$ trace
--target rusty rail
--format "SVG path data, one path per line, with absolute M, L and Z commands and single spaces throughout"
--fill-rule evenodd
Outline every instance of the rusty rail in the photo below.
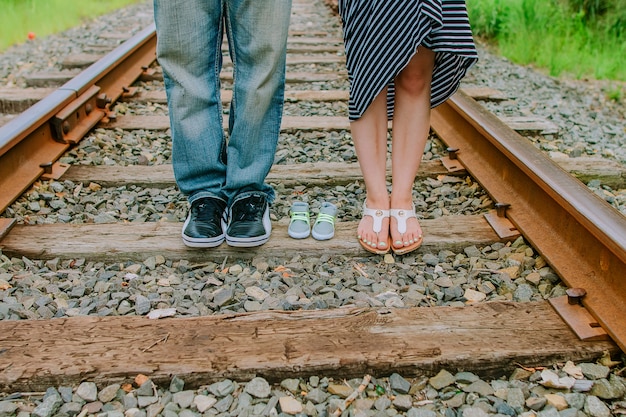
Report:
M 4 210 L 58 160 L 70 146 L 81 140 L 83 136 L 101 120 L 107 116 L 109 104 L 115 102 L 124 92 L 148 67 L 155 59 L 156 35 L 154 25 L 151 25 L 118 47 L 47 97 L 34 105 L 15 119 L 0 128 L 0 155 L 2 162 L 0 166 L 0 213 Z
M 496 117 L 463 93 L 457 93 L 453 98 L 433 111 L 431 126 L 448 146 L 458 149 L 457 158 L 491 196 L 495 202 L 509 205 L 505 215 L 570 287 L 583 288 L 587 293 L 582 302 L 603 328 L 616 342 L 626 352 L 626 228 L 626 218 L 537 149 L 527 140 L 512 130 Z

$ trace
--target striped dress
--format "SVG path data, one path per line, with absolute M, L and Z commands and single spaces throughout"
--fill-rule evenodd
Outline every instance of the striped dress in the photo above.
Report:
M 389 119 L 393 116 L 394 94 L 393 81 L 414 55 L 419 44 L 435 52 L 435 62 L 431 87 L 431 108 L 439 105 L 455 93 L 467 71 L 477 60 L 478 56 L 474 43 L 464 0 L 339 0 L 339 10 L 343 26 L 346 60 L 350 84 L 349 117 L 351 121 L 359 119 L 378 94 L 388 85 L 387 106 Z

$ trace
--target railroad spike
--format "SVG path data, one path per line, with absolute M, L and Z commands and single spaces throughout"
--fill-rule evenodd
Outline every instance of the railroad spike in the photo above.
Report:
M 51 174 L 53 170 L 53 162 L 46 162 L 39 164 L 40 168 L 43 168 L 45 174 Z
M 448 155 L 451 160 L 456 160 L 457 158 L 457 153 L 459 152 L 459 148 L 449 147 L 447 149 Z
M 582 300 L 586 295 L 586 290 L 583 288 L 570 288 L 566 290 L 566 294 L 568 298 L 568 303 L 572 305 L 576 305 L 577 304 L 582 305 Z
M 495 206 L 498 218 L 499 217 L 506 217 L 506 211 L 510 206 L 510 204 L 506 203 L 495 203 Z

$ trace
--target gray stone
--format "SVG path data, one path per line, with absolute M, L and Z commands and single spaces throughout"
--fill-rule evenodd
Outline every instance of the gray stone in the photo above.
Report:
M 182 409 L 189 408 L 193 402 L 195 397 L 195 391 L 190 390 L 187 390 L 174 393 L 172 397 L 172 401 L 178 405 Z
M 511 416 L 515 416 L 520 413 L 523 409 L 523 407 L 519 407 L 515 408 L 505 402 L 499 402 L 495 407 L 498 414 L 506 415 Z
M 465 254 L 470 258 L 475 257 L 480 257 L 481 255 L 481 253 L 479 249 L 475 246 L 465 247 L 464 250 Z
M 406 394 L 410 391 L 411 386 L 410 382 L 397 373 L 393 373 L 389 378 L 389 382 L 392 390 L 398 393 L 402 394 Z
M 312 403 L 317 404 L 323 403 L 328 397 L 330 395 L 321 389 L 317 388 L 315 388 L 307 393 L 307 397 L 306 398 L 312 402 Z
M 537 413 L 537 417 L 560 417 L 558 410 L 555 407 L 549 406 L 543 410 Z
M 145 381 L 144 382 L 144 383 L 135 390 L 135 394 L 137 397 L 142 396 L 154 396 L 154 386 L 153 382 L 149 379 Z
M 466 394 L 462 392 L 458 393 L 457 393 L 445 402 L 447 406 L 453 408 L 457 408 L 461 406 L 465 403 L 465 400 Z
M 118 392 L 120 388 L 120 384 L 113 384 L 105 387 L 101 390 L 100 391 L 97 396 L 99 401 L 106 403 L 111 401 L 116 397 Z
M 569 408 L 559 411 L 559 416 L 562 417 L 578 417 L 579 410 L 578 410 L 574 408 Z
M 542 409 L 547 403 L 547 399 L 544 397 L 538 397 L 532 396 L 534 397 L 529 397 L 525 402 L 526 407 L 534 411 L 538 411 Z
M 183 409 L 178 415 L 178 417 L 198 417 L 199 415 L 199 414 L 189 409 Z
M 69 416 L 74 416 L 80 413 L 82 409 L 83 405 L 79 403 L 72 402 L 68 402 L 64 404 L 58 410 L 59 414 L 65 414 Z
M 250 394 L 244 391 L 239 394 L 236 399 L 236 409 L 239 410 L 244 410 L 248 408 L 252 408 L 253 398 Z
M 304 404 L 303 413 L 306 416 L 317 417 L 318 413 L 317 409 L 313 403 L 309 401 L 308 401 Z M 263 415 L 268 415 L 266 414 L 260 414 Z
M 145 410 L 141 410 L 137 408 L 129 408 L 124 412 L 125 417 L 146 417 L 146 412 Z
M 600 379 L 608 377 L 610 370 L 608 367 L 601 365 L 593 363 L 582 363 L 578 365 L 585 377 L 589 379 L 594 380 Z
M 103 404 L 102 410 L 107 412 L 112 411 L 118 411 L 123 412 L 124 408 L 121 402 L 117 401 L 111 401 L 111 402 Z
M 386 396 L 382 396 L 377 399 L 376 399 L 374 403 L 374 407 L 378 410 L 381 411 L 385 410 L 391 406 L 391 400 Z
M 425 253 L 422 259 L 425 263 L 430 266 L 436 266 L 439 262 L 439 258 L 436 256 L 429 253 Z
M 233 290 L 228 287 L 227 287 L 219 289 L 214 295 L 214 299 L 213 300 L 216 304 L 217 306 L 221 307 L 229 303 L 233 300 L 234 294 Z
M 589 393 L 591 395 L 593 395 L 603 399 L 613 399 L 621 397 L 622 393 L 620 389 L 616 389 L 616 387 L 612 386 L 607 379 L 603 378 L 601 379 L 595 380 L 593 385 Z
M 138 405 L 138 403 L 137 399 L 133 393 L 127 393 L 129 394 L 124 395 L 122 399 L 122 402 L 125 410 L 135 409 Z
M 300 390 L 300 379 L 290 378 L 289 379 L 285 379 L 281 381 L 280 386 L 285 389 L 295 394 L 299 392 Z
M 52 416 L 63 403 L 63 402 L 59 394 L 55 395 L 51 395 L 47 397 L 33 410 L 32 414 L 37 417 L 48 417 Z
M 279 399 L 276 395 L 273 395 L 269 400 L 264 408 L 261 413 L 262 416 L 268 416 L 277 414 L 276 406 L 277 406 Z
M 479 380 L 469 385 L 462 388 L 465 392 L 471 393 L 474 392 L 480 394 L 481 396 L 485 396 L 492 395 L 494 392 L 493 388 L 489 384 L 481 380 Z
M 358 410 L 362 410 L 365 411 L 372 409 L 374 402 L 374 400 L 369 398 L 357 398 L 353 403 L 353 407 Z
M 163 407 L 163 405 L 157 402 L 148 406 L 146 409 L 146 417 L 155 417 L 162 411 Z
M 174 376 L 170 382 L 170 385 L 169 390 L 173 393 L 179 392 L 183 390 L 184 388 L 184 380 L 178 377 L 179 376 Z
M 194 403 L 196 407 L 200 413 L 203 413 L 209 409 L 215 404 L 217 403 L 217 399 L 211 396 L 201 395 L 197 395 L 194 399 Z
M 79 397 L 88 402 L 93 402 L 97 400 L 97 387 L 95 383 L 91 382 L 83 382 L 77 387 L 76 393 Z
M 406 412 L 406 417 L 435 417 L 438 415 L 433 411 L 428 409 L 422 408 L 417 408 L 413 407 Z
M 208 388 L 211 393 L 217 397 L 224 397 L 234 392 L 235 388 L 233 381 L 227 379 L 215 383 L 210 385 Z
M 151 303 L 149 299 L 139 294 L 137 294 L 135 300 L 135 311 L 137 315 L 144 315 L 151 311 Z
M 570 407 L 575 408 L 579 410 L 583 409 L 586 397 L 584 394 L 576 393 L 566 393 L 565 392 L 564 397 L 567 403 Z
M 12 415 L 18 408 L 18 407 L 14 402 L 10 401 L 0 401 L 0 415 L 5 416 Z
M 455 381 L 462 384 L 469 384 L 474 382 L 480 379 L 478 376 L 473 373 L 469 372 L 458 372 L 455 376 Z
M 268 398 L 271 392 L 271 388 L 268 382 L 264 379 L 260 377 L 255 377 L 245 385 L 244 391 L 257 398 Z
M 227 395 L 218 401 L 214 406 L 215 409 L 220 412 L 227 412 L 233 402 L 234 398 L 230 395 Z
M 506 400 L 509 406 L 516 410 L 517 413 L 521 413 L 523 411 L 525 402 L 525 397 L 523 392 L 521 388 L 510 388 L 507 392 Z
M 395 408 L 401 411 L 405 411 L 409 410 L 412 406 L 412 397 L 409 395 L 398 395 L 393 399 L 392 403 Z
M 516 289 L 514 293 L 514 301 L 523 302 L 527 302 L 531 300 L 533 296 L 534 292 L 533 288 L 530 285 L 526 284 L 520 284 Z
M 584 408 L 585 413 L 593 417 L 611 417 L 611 412 L 607 405 L 601 401 L 598 397 L 591 395 L 586 397 Z
M 157 403 L 159 399 L 158 396 L 139 396 L 137 397 L 138 403 L 139 408 L 144 408 L 152 404 L 153 404 Z
M 433 388 L 438 390 L 448 386 L 454 384 L 456 380 L 454 376 L 443 368 L 436 376 L 432 377 L 428 380 L 429 383 Z

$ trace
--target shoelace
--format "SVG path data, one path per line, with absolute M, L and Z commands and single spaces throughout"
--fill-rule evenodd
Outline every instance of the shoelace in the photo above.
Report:
M 310 221 L 310 218 L 309 213 L 305 212 L 292 212 L 291 215 L 291 220 L 292 222 L 298 220 L 305 221 L 308 225 Z
M 321 222 L 326 222 L 330 223 L 334 225 L 335 219 L 335 217 L 334 216 L 323 213 L 319 213 L 316 220 L 316 223 Z
M 215 211 L 220 209 L 216 205 L 204 203 L 197 204 L 197 206 L 194 214 L 196 219 L 200 221 L 211 221 L 215 215 Z
M 233 215 L 237 221 L 254 221 L 261 217 L 263 213 L 260 203 L 263 200 L 259 199 L 250 200 L 244 204 L 238 205 L 237 209 L 233 211 Z M 256 204 L 255 202 L 260 202 Z

